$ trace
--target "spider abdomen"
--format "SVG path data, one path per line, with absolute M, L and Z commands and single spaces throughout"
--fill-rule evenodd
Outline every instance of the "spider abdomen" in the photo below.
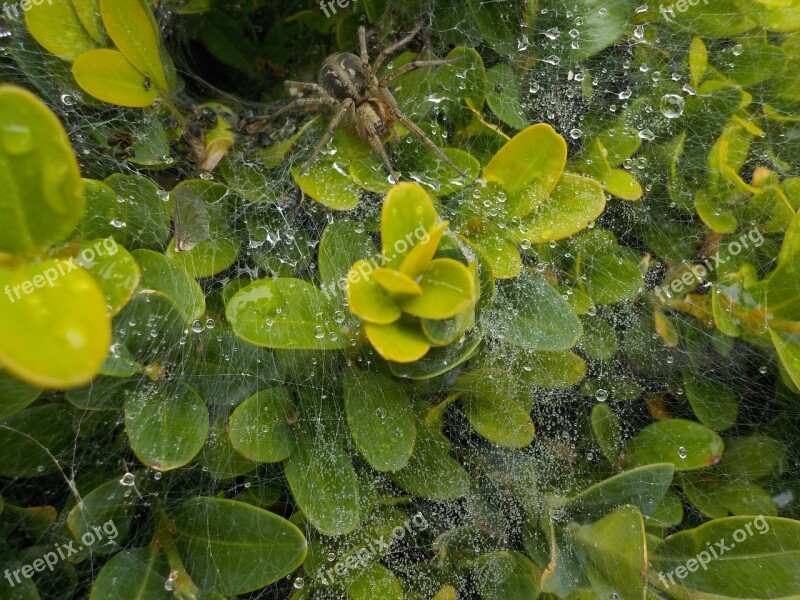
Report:
M 367 86 L 366 80 L 362 70 L 361 59 L 352 53 L 334 53 L 324 61 L 319 73 L 319 84 L 334 97 L 341 100 L 352 98 L 357 101 L 363 96 Z

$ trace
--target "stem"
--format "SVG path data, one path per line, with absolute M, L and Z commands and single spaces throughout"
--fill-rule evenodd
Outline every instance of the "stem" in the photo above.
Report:
M 156 523 L 155 540 L 165 552 L 171 571 L 170 578 L 175 580 L 174 597 L 180 600 L 196 600 L 199 590 L 187 572 L 172 535 L 175 530 L 174 525 L 167 515 L 159 501 L 155 501 L 153 510 Z

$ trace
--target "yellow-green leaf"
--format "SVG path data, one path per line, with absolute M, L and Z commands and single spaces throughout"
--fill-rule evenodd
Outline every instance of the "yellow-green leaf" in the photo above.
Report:
M 387 360 L 402 363 L 413 362 L 420 359 L 427 353 L 431 346 L 421 330 L 418 322 L 408 322 L 399 320 L 393 323 L 384 325 L 365 323 L 364 329 L 368 338 L 377 352 Z
M 0 269 L 0 289 L 5 293 L 0 299 L 0 365 L 17 377 L 33 385 L 48 388 L 70 388 L 86 384 L 97 375 L 109 350 L 111 339 L 111 326 L 103 293 L 89 273 L 79 268 L 73 261 L 49 260 L 11 271 Z
M 65 238 L 79 222 L 84 206 L 84 197 L 79 168 L 66 132 L 56 117 L 41 101 L 28 91 L 12 86 L 0 86 L 0 191 L 0 252 L 31 255 L 43 252 L 53 244 Z
M 470 306 L 476 300 L 476 283 L 469 268 L 455 260 L 446 258 L 433 260 L 420 276 L 421 295 L 405 302 L 402 306 L 404 312 L 418 317 L 430 319 L 445 319 L 453 317 L 460 313 Z
M 104 26 L 110 37 L 119 50 L 139 72 L 149 78 L 157 89 L 164 93 L 169 93 L 170 89 L 161 50 L 160 38 L 154 18 L 147 4 L 141 0 L 100 0 L 100 10 Z
M 142 108 L 151 106 L 159 94 L 148 78 L 135 68 L 133 64 L 119 51 L 102 49 L 85 53 L 76 60 L 72 69 L 74 77 L 82 89 L 94 97 L 107 103 L 134 108 Z
M 354 265 L 347 279 L 347 294 L 348 302 L 351 312 L 365 321 L 380 324 L 389 324 L 400 318 L 402 312 L 400 308 L 372 278 L 374 266 L 367 260 L 363 260 Z
M 85 52 L 95 49 L 96 45 L 82 23 L 72 4 L 69 0 L 50 0 L 46 2 L 41 1 L 32 5 L 25 13 L 25 22 L 29 31 L 36 41 L 49 52 L 60 58 L 71 62 Z

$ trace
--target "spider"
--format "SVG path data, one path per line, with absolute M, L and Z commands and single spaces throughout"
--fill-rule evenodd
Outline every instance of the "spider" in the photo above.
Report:
M 318 83 L 308 83 L 287 81 L 286 86 L 295 97 L 302 92 L 312 93 L 311 97 L 300 97 L 266 118 L 270 120 L 302 107 L 328 107 L 335 111 L 326 131 L 299 172 L 303 175 L 316 160 L 321 150 L 332 138 L 335 129 L 343 120 L 361 139 L 366 139 L 381 158 L 394 183 L 398 183 L 398 175 L 394 169 L 382 141 L 391 133 L 397 138 L 395 122 L 400 122 L 430 148 L 448 165 L 466 179 L 467 175 L 410 119 L 401 112 L 394 98 L 386 85 L 402 75 L 422 67 L 452 64 L 450 60 L 415 60 L 379 78 L 377 74 L 381 67 L 390 56 L 410 43 L 423 28 L 419 23 L 409 35 L 382 51 L 371 65 L 369 60 L 365 26 L 359 26 L 360 56 L 345 52 L 334 53 L 324 61 L 318 75 Z

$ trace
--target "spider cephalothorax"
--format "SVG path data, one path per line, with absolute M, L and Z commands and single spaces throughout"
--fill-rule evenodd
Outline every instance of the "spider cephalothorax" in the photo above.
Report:
M 366 40 L 366 31 L 363 26 L 359 28 L 360 56 L 350 53 L 335 53 L 325 60 L 319 72 L 318 83 L 286 82 L 290 95 L 296 96 L 294 101 L 268 117 L 272 119 L 300 107 L 329 107 L 335 111 L 327 130 L 300 171 L 305 172 L 331 138 L 336 127 L 341 121 L 350 126 L 359 136 L 368 141 L 379 155 L 395 183 L 399 180 L 384 147 L 383 140 L 391 134 L 397 134 L 394 128 L 395 122 L 399 122 L 420 139 L 448 165 L 466 178 L 465 173 L 455 165 L 443 151 L 412 121 L 401 112 L 387 85 L 399 76 L 424 66 L 437 66 L 451 63 L 445 60 L 415 60 L 379 78 L 377 74 L 387 59 L 414 39 L 421 29 L 421 24 L 412 33 L 380 53 L 374 62 L 370 64 Z M 302 93 L 309 93 L 309 97 L 303 97 Z

